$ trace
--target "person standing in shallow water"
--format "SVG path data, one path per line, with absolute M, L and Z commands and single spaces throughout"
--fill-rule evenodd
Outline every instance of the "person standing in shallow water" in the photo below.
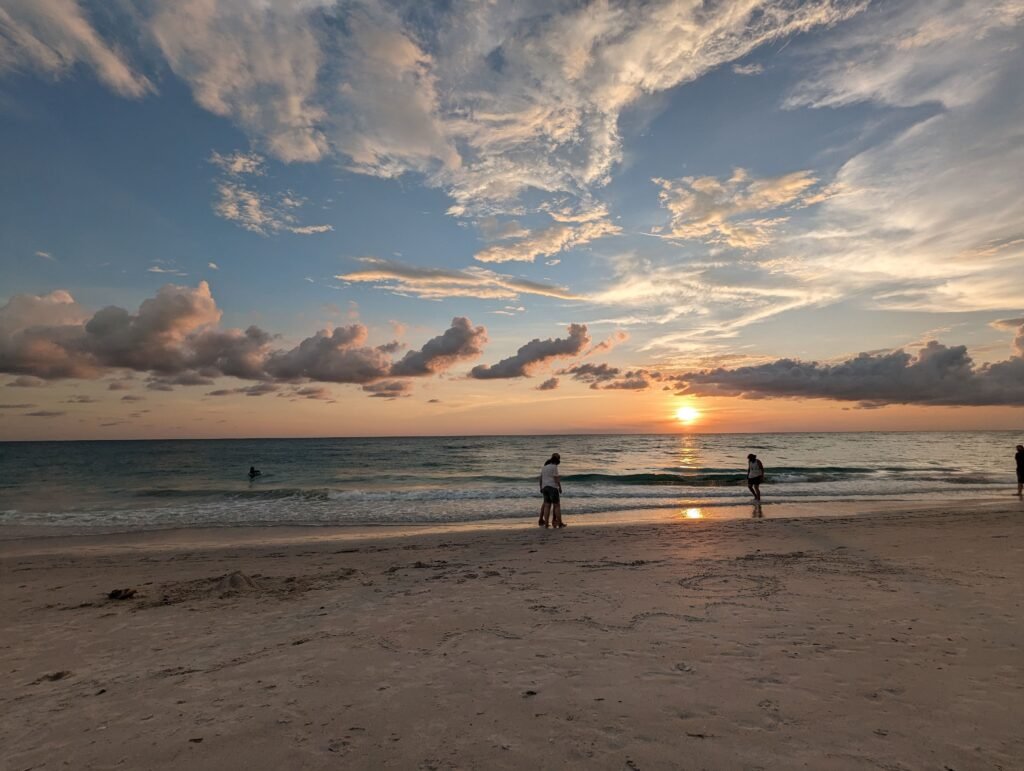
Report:
M 748 488 L 757 502 L 761 501 L 760 485 L 764 480 L 764 466 L 754 453 L 747 456 L 748 462 L 747 480 Z
M 541 470 L 539 478 L 540 490 L 544 501 L 541 510 L 538 525 L 544 527 L 549 527 L 549 516 L 551 526 L 558 528 L 565 527 L 561 517 L 560 502 L 561 486 L 559 470 L 560 458 L 559 453 L 554 453 L 545 463 Z
M 1016 448 L 1015 459 L 1016 463 L 1017 493 L 1018 497 L 1024 497 L 1024 445 L 1017 444 Z

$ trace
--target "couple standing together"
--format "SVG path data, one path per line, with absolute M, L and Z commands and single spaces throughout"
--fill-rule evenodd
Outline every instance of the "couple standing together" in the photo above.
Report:
M 561 484 L 559 472 L 560 457 L 559 453 L 554 453 L 545 463 L 539 476 L 540 491 L 543 497 L 543 502 L 538 522 L 538 526 L 561 528 L 565 527 L 561 514 L 560 504 Z

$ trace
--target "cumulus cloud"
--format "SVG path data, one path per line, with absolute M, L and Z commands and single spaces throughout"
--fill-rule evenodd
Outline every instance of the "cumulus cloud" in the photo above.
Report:
M 360 270 L 334 276 L 339 280 L 357 283 L 368 283 L 426 299 L 440 299 L 452 297 L 471 297 L 485 299 L 515 299 L 521 294 L 531 294 L 562 299 L 582 299 L 565 288 L 473 267 L 462 270 L 449 270 L 419 267 L 384 259 L 368 257 L 361 260 L 366 267 Z
M 902 350 L 885 353 L 863 353 L 849 360 L 830 364 L 784 359 L 758 365 L 683 374 L 677 378 L 684 392 L 700 395 L 724 395 L 751 398 L 783 397 L 788 398 L 816 398 L 872 404 L 966 405 L 1005 405 L 1024 406 L 1024 350 L 1018 348 L 1017 355 L 1006 360 L 978 366 L 974 363 L 965 346 L 947 346 L 933 340 L 929 342 L 914 356 Z M 1023 326 L 1017 330 L 1019 336 L 1024 336 Z
M 103 83 L 122 96 L 138 98 L 153 90 L 151 82 L 131 66 L 121 51 L 101 38 L 76 0 L 6 0 L 0 10 L 0 73 L 7 69 L 36 70 L 54 78 L 61 77 L 79 63 L 90 66 Z
M 451 327 L 441 335 L 430 339 L 420 350 L 407 352 L 404 357 L 392 365 L 390 375 L 398 377 L 423 376 L 437 373 L 449 369 L 458 362 L 478 357 L 483 352 L 483 346 L 487 341 L 486 329 L 481 326 L 474 327 L 469 319 L 462 317 L 457 317 L 452 320 Z
M 486 330 L 463 317 L 454 318 L 450 328 L 395 362 L 391 357 L 402 345 L 393 342 L 375 346 L 367 345 L 369 329 L 358 323 L 317 332 L 290 349 L 273 349 L 274 336 L 254 325 L 245 330 L 219 328 L 221 313 L 204 281 L 195 288 L 167 285 L 142 303 L 136 314 L 111 305 L 89 316 L 66 291 L 41 296 L 17 295 L 0 308 L 0 372 L 19 374 L 30 381 L 11 385 L 36 385 L 55 378 L 97 378 L 118 370 L 150 373 L 146 388 L 167 391 L 179 386 L 212 385 L 215 378 L 225 376 L 261 382 L 239 389 L 216 389 L 211 395 L 245 394 L 258 395 L 277 390 L 277 384 L 316 381 L 367 385 L 393 377 L 420 377 L 442 373 L 459 362 L 478 356 L 487 339 Z M 110 391 L 125 388 L 119 380 L 108 383 Z M 298 394 L 318 398 L 319 391 Z
M 591 389 L 599 390 L 603 389 L 642 390 L 648 388 L 652 385 L 651 381 L 660 379 L 660 374 L 641 369 L 624 371 L 619 368 L 603 363 L 598 364 L 590 363 L 583 363 L 560 371 L 559 374 L 571 376 L 575 380 L 589 384 Z
M 586 325 L 570 324 L 567 337 L 543 340 L 535 339 L 520 347 L 515 355 L 504 359 L 493 365 L 478 365 L 471 370 L 470 377 L 478 379 L 499 379 L 527 377 L 553 359 L 579 355 L 591 341 Z
M 773 230 L 786 219 L 780 216 L 764 216 L 781 209 L 821 201 L 820 196 L 811 197 L 818 180 L 807 171 L 799 171 L 772 178 L 752 179 L 744 169 L 736 169 L 729 179 L 723 181 L 713 177 L 687 177 L 677 180 L 657 179 L 653 180 L 661 189 L 659 195 L 662 204 L 672 215 L 668 228 L 658 231 L 679 239 L 701 239 L 742 249 L 758 248 L 770 242 Z
M 391 364 L 390 357 L 384 352 L 365 345 L 368 334 L 367 328 L 360 323 L 336 328 L 332 331 L 323 330 L 304 340 L 296 347 L 288 351 L 271 353 L 264 367 L 272 377 L 287 380 L 307 379 L 328 382 L 361 384 L 381 379 L 388 374 Z

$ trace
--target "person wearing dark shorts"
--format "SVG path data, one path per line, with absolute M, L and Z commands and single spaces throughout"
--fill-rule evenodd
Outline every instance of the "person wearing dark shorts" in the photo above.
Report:
M 1024 497 L 1024 445 L 1017 444 L 1016 448 L 1015 459 L 1016 463 L 1017 489 L 1017 493 L 1018 497 Z
M 543 503 L 538 523 L 539 526 L 546 527 L 552 526 L 558 528 L 565 527 L 561 517 L 560 502 L 561 487 L 559 470 L 560 458 L 559 453 L 555 453 L 544 463 L 539 478 L 540 491 L 543 497 Z
M 748 463 L 747 480 L 748 488 L 756 501 L 761 501 L 760 489 L 760 485 L 764 480 L 764 468 L 762 463 L 755 454 L 747 454 Z

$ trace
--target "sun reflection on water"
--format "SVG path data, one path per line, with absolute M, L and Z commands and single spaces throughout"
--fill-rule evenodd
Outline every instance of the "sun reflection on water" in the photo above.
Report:
M 704 515 L 703 514 L 700 508 L 686 508 L 682 513 L 684 518 L 689 519 L 702 519 Z

